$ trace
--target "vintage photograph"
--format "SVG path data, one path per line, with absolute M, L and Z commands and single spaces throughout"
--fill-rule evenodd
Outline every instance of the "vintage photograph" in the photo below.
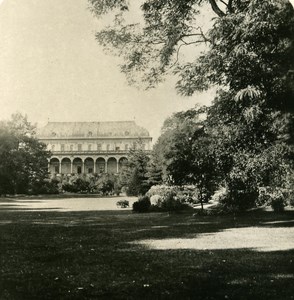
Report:
M 235 300 L 294 300 L 294 0 L 0 0 L 0 300 L 118 299 Z

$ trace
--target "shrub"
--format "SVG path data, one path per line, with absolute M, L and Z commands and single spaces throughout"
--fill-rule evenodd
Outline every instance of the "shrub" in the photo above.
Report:
M 277 199 L 272 199 L 271 204 L 271 206 L 275 212 L 280 212 L 284 211 L 285 203 L 283 198 L 275 198 Z
M 161 185 L 155 185 L 157 186 L 152 186 L 147 193 L 147 195 L 151 198 L 155 200 L 155 198 L 158 203 L 160 202 L 171 193 L 174 193 L 179 200 L 183 203 L 197 203 L 199 202 L 198 197 L 199 192 L 196 186 L 192 185 L 175 186 Z M 156 203 L 151 203 L 156 205 L 158 204 Z
M 148 196 L 143 196 L 138 199 L 138 201 L 134 202 L 133 205 L 133 211 L 136 212 L 141 213 L 148 212 L 149 208 L 150 208 L 151 204 L 150 200 Z
M 182 202 L 181 199 L 177 198 L 176 194 L 172 192 L 168 192 L 164 197 L 161 204 L 161 207 L 163 211 L 173 212 L 177 212 L 182 210 L 188 207 L 188 205 L 187 204 Z
M 279 212 L 283 211 L 288 201 L 288 204 L 291 204 L 291 197 L 292 191 L 288 189 L 283 189 L 279 187 L 261 187 L 259 190 L 258 204 L 261 205 L 265 205 L 269 206 L 270 205 L 273 209 L 274 211 Z
M 85 177 L 72 176 L 74 177 L 68 179 L 70 180 L 67 183 L 66 181 L 62 183 L 62 189 L 67 192 L 78 193 L 76 192 L 86 193 L 84 192 L 88 193 L 91 192 L 92 188 L 90 179 Z
M 125 208 L 129 207 L 129 201 L 127 200 L 119 200 L 121 201 L 117 201 L 116 205 L 121 208 Z
M 270 195 L 271 199 L 271 203 L 270 204 L 274 211 L 276 212 L 280 212 L 284 211 L 285 203 L 285 198 L 281 190 L 279 189 L 275 189 Z

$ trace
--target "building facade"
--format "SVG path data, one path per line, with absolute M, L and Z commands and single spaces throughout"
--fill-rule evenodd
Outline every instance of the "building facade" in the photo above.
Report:
M 151 145 L 152 139 L 146 129 L 139 126 L 133 121 L 123 121 L 121 122 L 50 122 L 42 128 L 37 133 L 39 140 L 47 145 L 47 149 L 52 152 L 52 156 L 48 162 L 48 169 L 51 174 L 75 174 L 106 173 L 113 174 L 118 173 L 123 165 L 127 160 L 127 155 L 130 149 L 135 149 L 140 147 L 146 151 L 151 151 Z

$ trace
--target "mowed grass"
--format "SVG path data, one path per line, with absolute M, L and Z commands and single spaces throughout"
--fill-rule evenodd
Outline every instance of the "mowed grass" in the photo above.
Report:
M 289 211 L 278 215 L 271 212 L 256 211 L 237 216 L 193 216 L 191 212 L 171 215 L 161 213 L 143 214 L 133 214 L 129 211 L 73 212 L 9 211 L 1 210 L 0 215 L 0 252 L 1 258 L 0 299 L 183 299 L 293 299 L 294 291 L 294 250 L 259 252 L 252 248 L 229 249 L 229 245 L 224 245 L 224 249 L 212 250 L 171 249 L 155 250 L 146 246 L 138 245 L 135 241 L 174 238 L 195 238 L 204 233 L 215 233 L 234 228 L 256 227 L 269 228 L 283 227 L 285 232 L 293 227 L 294 211 Z

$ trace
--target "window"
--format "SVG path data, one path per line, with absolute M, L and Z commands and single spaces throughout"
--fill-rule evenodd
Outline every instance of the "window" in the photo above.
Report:
M 77 173 L 80 174 L 81 174 L 82 170 L 81 166 L 78 166 L 77 169 Z
M 88 137 L 92 137 L 92 132 L 90 130 L 88 133 Z
M 52 151 L 56 150 L 55 149 L 55 145 L 52 145 L 51 148 Z
M 55 166 L 55 173 L 59 173 L 59 166 Z
M 92 145 L 90 143 L 88 146 L 88 151 L 91 151 L 92 149 Z
M 120 149 L 119 145 L 118 147 L 117 145 L 115 148 L 116 151 L 119 151 Z
M 110 145 L 108 143 L 106 148 L 108 152 L 110 149 Z
M 125 150 L 127 151 L 129 149 L 129 145 L 127 144 L 125 144 Z
M 142 150 L 145 150 L 146 145 L 144 144 L 142 144 Z
M 93 169 L 92 168 L 88 168 L 88 173 L 93 173 Z
M 78 151 L 82 151 L 82 144 L 78 144 Z
M 97 144 L 97 150 L 100 151 L 101 151 L 102 147 L 102 145 L 101 144 Z
M 73 145 L 70 145 L 70 151 L 73 151 Z
M 65 145 L 63 144 L 61 144 L 61 151 L 64 151 L 65 149 Z

